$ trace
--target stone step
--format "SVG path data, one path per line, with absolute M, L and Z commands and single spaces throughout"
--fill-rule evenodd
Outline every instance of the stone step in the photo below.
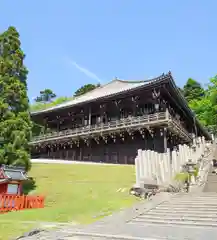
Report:
M 164 216 L 168 214 L 178 214 L 183 215 L 187 214 L 197 216 L 195 215 L 202 216 L 217 216 L 217 213 L 216 212 L 212 212 L 202 211 L 192 210 L 190 209 L 186 211 L 187 210 L 170 210 L 170 211 L 162 209 L 155 209 L 148 211 L 147 214 L 151 213 L 153 214 L 157 213 L 155 214 L 163 214 Z
M 205 184 L 204 191 L 210 192 L 208 191 L 216 191 L 217 193 L 217 183 L 209 182 L 209 180 L 206 186 Z
M 217 193 L 215 192 L 210 192 L 206 194 L 204 193 L 206 192 L 202 192 L 202 194 L 200 193 L 201 194 L 196 193 L 192 193 L 182 194 L 175 196 L 171 197 L 174 198 L 192 198 L 190 197 L 199 198 L 217 198 Z
M 173 216 L 178 217 L 176 216 L 185 217 L 202 218 L 208 218 L 206 219 L 210 218 L 212 219 L 217 218 L 217 213 L 215 214 L 208 214 L 205 212 L 200 213 L 202 212 L 197 213 L 199 212 L 188 212 L 190 211 L 186 212 L 185 211 L 181 212 L 173 212 L 157 211 L 153 210 L 153 211 L 148 212 L 143 215 L 147 216 L 151 215 L 156 216 Z
M 156 219 L 148 219 L 136 218 L 132 220 L 134 221 L 129 222 L 129 224 L 144 224 L 149 223 L 157 225 L 159 224 L 162 225 L 178 225 L 187 226 L 194 227 L 192 226 L 203 227 L 208 227 L 217 228 L 217 222 L 208 221 L 204 222 L 197 222 L 188 220 L 184 221 L 180 220 L 181 221 L 176 220 L 172 220 Z
M 88 231 L 89 240 L 98 238 L 94 238 L 100 233 L 104 233 L 110 235 L 112 240 L 116 239 L 118 240 L 122 239 L 121 236 L 123 236 L 123 239 L 128 239 L 125 237 L 133 236 L 129 239 L 141 240 L 182 240 L 186 239 L 191 240 L 202 240 L 207 239 L 212 240 L 216 240 L 216 228 L 203 228 L 195 226 L 193 227 L 178 225 L 171 227 L 171 225 L 157 225 L 149 223 L 145 225 L 137 223 L 129 224 L 127 223 L 126 225 L 115 228 L 115 232 L 111 229 L 103 230 L 100 228 Z M 69 231 L 69 236 L 77 236 L 77 231 Z M 105 240 L 108 238 L 102 238 L 99 240 Z M 119 236 L 116 238 L 113 236 Z M 86 232 L 85 230 L 85 234 L 87 234 Z M 74 240 L 75 238 L 71 238 Z M 80 236 L 80 230 L 79 233 Z
M 186 206 L 184 205 L 193 206 L 197 206 L 201 205 L 205 206 L 203 205 L 211 206 L 213 205 L 214 207 L 217 206 L 217 200 L 215 201 L 201 201 L 197 202 L 197 201 L 192 200 L 190 201 L 186 201 L 188 202 L 182 201 L 184 202 L 180 201 L 177 201 L 165 202 L 161 204 L 161 206 L 163 205 L 167 206 L 165 205 L 181 205 Z
M 64 236 L 64 238 L 61 238 L 63 240 L 91 240 L 89 239 L 96 240 L 167 240 L 164 238 L 146 238 L 136 237 L 128 235 L 106 234 L 95 233 L 77 232 L 70 231 L 67 233 L 70 233 L 69 236 Z
M 207 192 L 192 193 L 183 192 L 175 194 L 171 197 L 186 196 L 192 196 L 196 197 L 205 196 L 209 197 L 210 196 L 217 196 L 217 193 L 215 192 L 211 192 L 205 193 Z
M 217 200 L 208 201 L 196 200 L 182 200 L 178 201 L 172 201 L 169 203 L 175 204 L 173 203 L 186 204 L 191 204 L 189 205 L 193 204 L 197 205 L 202 204 L 213 205 L 217 205 Z
M 161 215 L 156 216 L 156 215 L 149 214 L 145 214 L 138 217 L 136 218 L 146 221 L 147 219 L 150 220 L 159 220 L 170 221 L 183 222 L 187 221 L 198 222 L 211 222 L 216 223 L 216 227 L 217 225 L 217 215 L 215 218 L 209 217 L 198 217 L 180 216 L 172 216 L 169 214 L 165 216 Z
M 189 193 L 188 195 L 183 195 L 183 194 L 181 195 L 172 197 L 172 199 L 186 199 L 184 198 L 189 199 L 193 198 L 192 197 L 196 199 L 204 199 L 217 198 L 217 195 L 215 191 L 214 193 L 207 195 L 203 194 L 202 196 L 202 194 L 198 195 L 199 194 L 193 194 Z
M 186 200 L 191 201 L 189 200 L 193 201 L 191 200 L 200 201 L 213 201 L 217 200 L 217 196 L 212 196 L 206 197 L 202 196 L 198 197 L 190 196 L 179 196 L 181 197 L 171 198 L 170 202 L 171 201 L 181 201 Z
M 194 208 L 201 208 L 205 207 L 209 208 L 216 209 L 217 212 L 217 203 L 213 204 L 214 203 L 191 203 L 193 202 L 189 203 L 180 203 L 182 202 L 178 203 L 180 202 L 172 203 L 173 202 L 169 203 L 165 204 L 167 203 L 165 203 L 160 206 L 167 207 L 179 207 Z
M 204 203 L 202 202 L 207 203 L 205 202 L 210 203 L 217 203 L 217 198 L 207 199 L 200 199 L 192 198 L 186 199 L 182 198 L 184 199 L 173 199 L 169 201 L 166 201 L 170 203 L 177 202 L 181 202 L 179 203 L 186 202 L 193 203 L 195 202 Z M 165 201 L 164 203 L 166 203 Z
M 176 199 L 174 200 L 181 199 L 179 200 L 186 199 L 193 199 L 191 198 L 196 199 L 205 199 L 203 200 L 209 199 L 207 200 L 211 199 L 209 200 L 216 199 L 217 199 L 217 195 L 203 196 L 191 196 L 190 194 L 187 196 L 182 196 L 174 198 L 174 197 L 170 199 Z
M 189 207 L 169 207 L 159 206 L 157 207 L 156 208 L 156 209 L 160 209 L 168 211 L 168 212 L 173 211 L 178 211 L 180 210 L 188 212 L 189 210 Z M 217 208 L 197 208 L 199 207 L 192 208 L 192 206 L 190 209 L 192 210 L 196 210 L 198 212 L 203 212 L 201 211 L 207 212 L 211 212 L 215 213 L 217 210 Z

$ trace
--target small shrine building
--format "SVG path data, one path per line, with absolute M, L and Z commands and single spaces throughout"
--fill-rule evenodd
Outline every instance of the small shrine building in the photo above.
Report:
M 28 178 L 25 169 L 26 168 L 14 166 L 1 165 L 0 168 L 0 196 L 1 194 L 18 195 L 22 195 L 22 188 L 23 182 L 27 180 Z

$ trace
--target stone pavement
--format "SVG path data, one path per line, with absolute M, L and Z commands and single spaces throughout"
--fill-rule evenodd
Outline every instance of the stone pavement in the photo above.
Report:
M 144 239 L 161 240 L 159 239 L 178 240 L 188 239 L 191 240 L 200 240 L 207 238 L 211 240 L 217 239 L 217 193 L 198 193 L 188 194 L 184 193 L 171 196 L 170 198 L 165 196 L 165 200 L 158 204 L 153 200 L 152 207 L 149 201 L 149 208 L 147 208 L 147 204 L 143 203 L 144 211 L 141 213 L 142 204 L 138 206 L 138 214 L 133 216 L 130 212 L 128 218 L 124 222 L 124 217 L 128 217 L 126 215 L 109 217 L 106 219 L 90 225 L 86 227 L 80 227 L 70 228 L 68 226 L 57 231 L 43 232 L 41 235 L 25 238 L 25 240 L 36 239 L 63 239 L 93 239 L 100 240 L 107 239 L 140 240 Z
M 217 175 L 212 173 L 212 172 L 214 169 L 212 166 L 211 168 L 208 175 L 207 180 L 207 182 L 204 188 L 204 192 L 217 192 Z M 213 155 L 213 159 L 217 159 L 217 148 L 216 148 L 214 153 Z
M 71 227 L 67 226 L 55 231 L 48 231 L 31 237 L 23 238 L 26 240 L 34 240 L 38 239 L 42 240 L 53 239 L 64 240 L 75 239 L 88 240 L 86 239 L 105 240 L 113 239 L 126 240 L 182 240 L 186 239 L 191 240 L 202 240 L 206 239 L 213 240 L 217 239 L 217 175 L 212 175 L 212 169 L 210 169 L 207 182 L 202 190 L 190 193 L 179 193 L 177 194 L 161 193 L 148 202 L 141 202 L 132 208 L 112 215 L 90 225 L 78 227 L 79 226 Z M 217 158 L 217 149 L 214 154 Z

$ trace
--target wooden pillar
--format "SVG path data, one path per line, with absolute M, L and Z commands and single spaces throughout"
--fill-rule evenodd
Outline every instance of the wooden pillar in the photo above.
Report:
M 121 109 L 120 108 L 121 100 L 117 101 L 115 101 L 116 111 L 118 118 L 119 120 L 121 117 Z
M 60 129 L 60 116 L 58 116 L 56 117 L 57 121 L 57 131 L 61 130 Z
M 103 117 L 104 109 L 104 105 L 100 105 L 100 124 L 103 123 Z
M 139 97 L 137 96 L 136 96 L 132 97 L 131 101 L 132 100 L 133 107 L 132 111 L 133 109 L 133 115 L 134 117 L 137 116 L 137 112 L 138 104 Z
M 89 110 L 88 122 L 89 120 L 88 125 L 91 126 L 91 120 L 92 114 L 91 110 L 92 110 L 90 105 Z
M 106 124 L 107 121 L 106 110 L 106 105 L 105 104 L 101 104 L 100 107 L 100 123 L 104 123 L 104 119 Z
M 79 156 L 79 160 L 82 161 L 82 146 L 80 146 L 80 147 L 79 151 L 80 149 Z
M 166 154 L 167 150 L 167 128 L 164 128 L 163 131 L 163 136 L 164 140 L 163 138 L 164 144 L 164 151 Z
M 43 120 L 43 127 L 44 125 L 43 132 L 44 130 L 43 134 L 45 134 L 47 131 L 48 124 L 48 120 L 49 119 L 45 118 Z

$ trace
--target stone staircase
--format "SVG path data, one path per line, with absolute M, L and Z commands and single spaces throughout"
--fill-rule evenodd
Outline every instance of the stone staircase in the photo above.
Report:
M 187 194 L 179 194 L 175 196 L 169 201 L 167 201 L 159 205 L 147 212 L 137 217 L 130 222 L 134 224 L 151 225 L 156 227 L 160 225 L 161 226 L 165 226 L 172 225 L 170 226 L 199 227 L 212 227 L 217 229 L 217 193 L 198 193 L 193 195 Z
M 204 188 L 204 192 L 216 192 L 217 194 L 217 175 L 212 173 L 212 171 L 215 169 L 211 168 L 207 178 L 207 182 Z M 217 157 L 217 154 L 216 155 Z
M 131 219 L 121 223 L 115 222 L 108 224 L 98 223 L 76 232 L 71 233 L 72 240 L 76 235 L 80 239 L 95 239 L 103 240 L 116 239 L 123 240 L 121 239 L 130 240 L 167 240 L 182 240 L 186 239 L 191 240 L 202 240 L 206 239 L 213 240 L 217 240 L 217 193 L 208 193 L 200 192 L 202 193 L 185 194 L 187 193 L 177 194 L 168 200 L 167 200 L 142 213 Z
M 217 175 L 213 174 L 211 168 L 205 185 L 205 186 L 198 191 L 193 191 L 189 193 L 181 193 L 175 194 L 163 193 L 153 198 L 153 200 L 146 202 L 141 202 L 129 211 L 125 211 L 121 213 L 110 216 L 100 221 L 85 227 L 79 227 L 71 228 L 67 227 L 55 232 L 47 233 L 40 238 L 40 236 L 31 237 L 26 239 L 75 239 L 87 240 L 91 239 L 100 240 L 110 240 L 114 239 L 125 240 L 202 240 L 206 239 L 211 240 L 217 240 Z M 217 150 L 214 150 L 210 158 L 217 157 Z

